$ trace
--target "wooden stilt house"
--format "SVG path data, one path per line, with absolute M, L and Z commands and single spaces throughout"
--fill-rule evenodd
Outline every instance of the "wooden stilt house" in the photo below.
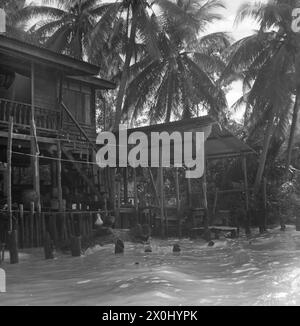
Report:
M 115 88 L 114 83 L 98 77 L 99 67 L 8 37 L 0 34 L 0 195 L 2 204 L 9 203 L 9 210 L 19 209 L 19 203 L 23 211 L 46 212 L 59 212 L 71 210 L 91 211 L 93 204 L 99 200 L 100 183 L 98 169 L 95 163 L 96 115 L 96 92 Z M 27 242 L 38 245 L 41 241 L 38 230 L 43 228 L 42 221 L 34 217 L 32 221 L 24 221 L 29 224 L 23 228 L 21 233 L 28 232 Z M 12 198 L 8 198 L 10 193 Z

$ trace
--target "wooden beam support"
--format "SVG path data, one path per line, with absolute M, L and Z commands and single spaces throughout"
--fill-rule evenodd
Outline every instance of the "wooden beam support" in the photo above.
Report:
M 31 141 L 32 137 L 33 136 L 22 134 L 13 133 L 12 136 L 12 138 L 16 140 L 27 141 Z M 40 143 L 55 144 L 57 143 L 57 139 L 56 138 L 38 137 L 37 136 L 37 141 Z M 2 131 L 0 131 L 0 138 L 8 138 L 8 132 Z

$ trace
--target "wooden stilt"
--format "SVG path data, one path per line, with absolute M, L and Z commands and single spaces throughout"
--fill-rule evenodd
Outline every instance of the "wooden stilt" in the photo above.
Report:
M 31 65 L 31 148 L 32 162 L 33 180 L 34 190 L 36 194 L 36 201 L 35 201 L 37 212 L 41 212 L 40 186 L 39 160 L 39 153 L 37 135 L 35 119 L 35 67 L 33 63 Z
M 9 231 L 10 233 L 13 229 L 13 223 L 12 202 L 12 144 L 13 124 L 13 118 L 11 115 L 9 118 L 9 132 L 8 136 L 7 155 L 7 202 L 9 218 Z
M 66 229 L 65 212 L 64 214 L 65 209 L 64 205 L 62 187 L 62 145 L 60 141 L 58 141 L 57 144 L 57 159 L 58 157 L 57 164 L 57 187 L 58 191 L 59 211 L 59 218 L 61 226 L 61 233 L 60 235 L 62 240 L 65 240 L 66 236 Z
M 42 242 L 40 238 L 40 229 L 39 225 L 40 225 L 41 212 L 41 208 L 40 205 L 37 209 L 35 216 L 35 225 L 36 241 L 36 247 L 39 247 Z
M 243 166 L 244 182 L 245 195 L 246 207 L 246 220 L 245 231 L 247 235 L 250 235 L 251 233 L 251 226 L 249 206 L 249 191 L 248 182 L 247 163 L 246 158 L 247 157 L 243 156 L 242 161 Z
M 178 236 L 181 237 L 182 237 L 182 226 L 180 212 L 181 207 L 180 202 L 180 195 L 179 178 L 179 172 L 178 168 L 175 168 L 175 179 L 176 197 L 177 214 L 178 222 Z
M 25 234 L 24 217 L 24 207 L 22 203 L 20 206 L 19 204 L 20 218 L 20 247 L 23 249 L 25 246 Z
M 263 214 L 261 230 L 262 233 L 267 231 L 267 179 L 265 178 L 264 177 L 263 182 Z
M 155 195 L 155 196 L 158 206 L 160 206 L 160 198 L 159 193 L 157 189 L 156 184 L 154 179 L 153 174 L 150 167 L 148 169 L 150 177 L 151 182 Z
M 76 237 L 72 237 L 71 242 L 71 252 L 73 257 L 80 257 L 81 255 L 81 237 L 79 236 L 74 236 Z
M 210 222 L 208 206 L 207 189 L 207 163 L 205 159 L 204 175 L 203 173 L 202 183 L 203 199 L 203 204 L 205 212 L 204 216 L 204 220 L 205 236 L 206 240 L 210 242 L 211 238 L 209 227 Z
M 192 190 L 191 179 L 188 178 L 187 181 L 187 189 L 188 201 L 189 209 L 193 208 L 192 207 Z
M 15 230 L 12 230 L 9 235 L 9 244 L 10 262 L 12 264 L 17 264 L 19 263 L 18 246 L 18 232 L 15 228 Z
M 123 174 L 124 188 L 124 201 L 126 205 L 128 202 L 128 168 L 124 168 Z
M 57 143 L 57 159 L 58 157 L 57 164 L 57 183 L 58 193 L 59 207 L 59 211 L 62 212 L 63 210 L 63 202 L 62 183 L 62 154 L 61 143 L 59 140 Z
M 9 132 L 8 136 L 7 157 L 7 166 L 8 164 L 7 171 L 7 200 L 9 219 L 9 228 L 8 232 L 9 236 L 9 243 L 10 263 L 12 264 L 16 264 L 19 262 L 18 251 L 18 240 L 17 225 L 13 225 L 12 199 L 12 145 L 13 125 L 14 121 L 12 116 L 10 116 L 9 121 Z
M 50 232 L 46 232 L 44 239 L 44 249 L 45 259 L 47 260 L 54 259 L 53 245 L 51 237 L 49 233 Z
M 118 226 L 119 224 L 122 229 L 123 227 L 123 220 L 122 222 L 120 214 L 121 204 L 121 185 L 119 179 L 116 183 L 117 200 L 116 215 L 116 222 Z
M 160 206 L 161 224 L 161 236 L 164 238 L 166 235 L 165 213 L 165 209 L 164 186 L 164 173 L 162 163 L 162 154 L 160 149 L 160 159 L 159 176 L 160 194 Z
M 35 204 L 36 203 L 32 202 L 30 204 L 30 210 L 29 227 L 29 232 L 30 238 L 29 236 L 30 242 L 30 248 L 33 248 L 34 244 L 34 222 L 35 208 Z
M 134 203 L 136 219 L 135 224 L 139 223 L 138 222 L 139 212 L 138 195 L 137 180 L 136 172 L 136 169 L 134 167 L 133 171 L 134 187 Z

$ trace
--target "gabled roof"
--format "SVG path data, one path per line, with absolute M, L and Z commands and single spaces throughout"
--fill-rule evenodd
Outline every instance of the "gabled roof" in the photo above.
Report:
M 75 81 L 92 86 L 96 89 L 114 89 L 116 88 L 116 84 L 112 82 L 105 80 L 99 78 L 94 76 L 71 76 L 67 78 L 72 81 Z
M 179 132 L 183 134 L 185 132 L 204 132 L 206 140 L 205 152 L 208 159 L 216 159 L 228 157 L 235 157 L 252 154 L 256 154 L 256 152 L 244 142 L 233 135 L 230 131 L 223 127 L 217 122 L 209 116 L 204 116 L 197 118 L 189 119 L 168 123 L 148 126 L 128 130 L 128 135 L 134 132 L 142 132 L 148 135 L 148 138 L 152 132 L 167 132 L 170 134 L 174 132 Z M 171 150 L 172 152 L 172 145 Z
M 54 52 L 48 49 L 24 42 L 20 40 L 8 37 L 0 34 L 0 64 L 15 70 L 17 72 L 24 73 L 29 75 L 30 69 L 30 63 L 33 62 L 37 67 L 51 72 L 56 71 L 64 73 L 68 77 L 76 77 L 78 81 L 84 82 L 92 85 L 99 89 L 111 89 L 115 88 L 115 84 L 109 81 L 96 77 L 99 73 L 100 69 L 99 67 L 83 61 L 77 60 L 68 56 Z
M 68 56 L 51 51 L 48 49 L 27 43 L 20 40 L 8 37 L 5 35 L 0 35 L 0 52 L 7 55 L 17 59 L 26 61 L 30 61 L 53 67 L 68 72 L 69 75 L 97 75 L 100 69 L 96 66 L 79 60 L 74 59 Z

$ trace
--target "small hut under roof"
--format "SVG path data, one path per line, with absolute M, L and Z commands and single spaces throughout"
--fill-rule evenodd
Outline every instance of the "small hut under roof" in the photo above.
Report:
M 170 134 L 174 132 L 178 132 L 182 133 L 189 132 L 204 132 L 206 141 L 205 151 L 207 159 L 216 159 L 242 156 L 252 154 L 256 154 L 256 152 L 244 142 L 235 136 L 227 129 L 222 126 L 209 116 L 205 116 L 197 118 L 187 119 L 179 121 L 136 128 L 128 130 L 128 135 L 135 132 L 142 132 L 150 136 L 151 132 L 166 132 Z
M 161 133 L 166 132 L 170 135 L 176 131 L 182 134 L 190 132 L 203 132 L 205 135 L 205 161 L 232 158 L 241 158 L 243 162 L 244 178 L 244 187 L 240 190 L 245 193 L 246 205 L 246 211 L 249 212 L 249 193 L 246 158 L 249 155 L 257 153 L 244 142 L 236 137 L 227 129 L 222 126 L 208 115 L 202 117 L 167 123 L 136 128 L 127 130 L 127 137 L 136 132 L 141 132 L 147 135 L 148 141 L 148 149 L 149 153 L 148 158 L 150 165 L 151 147 L 151 133 Z M 156 201 L 159 205 L 159 214 L 161 234 L 163 235 L 167 234 L 173 220 L 178 228 L 178 233 L 181 234 L 181 230 L 180 201 L 181 194 L 179 189 L 180 185 L 178 173 L 178 169 L 174 169 L 176 184 L 177 215 L 170 217 L 167 211 L 171 209 L 165 203 L 164 182 L 164 161 L 159 168 L 157 184 L 156 185 L 150 167 L 149 169 L 150 179 L 155 193 Z M 207 191 L 206 170 L 201 180 L 202 186 L 202 193 L 197 202 L 200 207 L 193 207 L 192 203 L 190 206 L 192 216 L 198 216 L 200 211 L 204 212 L 204 226 L 208 230 L 210 221 L 208 208 Z M 171 141 L 170 152 L 170 161 L 174 163 L 174 146 Z M 117 217 L 122 211 L 121 207 L 117 207 Z M 125 176 L 124 185 L 125 192 L 127 188 L 127 181 Z M 191 190 L 190 180 L 187 181 Z M 124 199 L 129 196 L 124 193 Z M 135 203 L 137 200 L 137 194 L 135 194 Z M 134 207 L 138 210 L 137 202 Z M 137 185 L 135 185 L 135 192 L 137 192 Z M 118 131 L 115 135 L 119 138 Z M 130 150 L 130 145 L 127 150 Z M 157 187 L 158 183 L 159 189 Z

